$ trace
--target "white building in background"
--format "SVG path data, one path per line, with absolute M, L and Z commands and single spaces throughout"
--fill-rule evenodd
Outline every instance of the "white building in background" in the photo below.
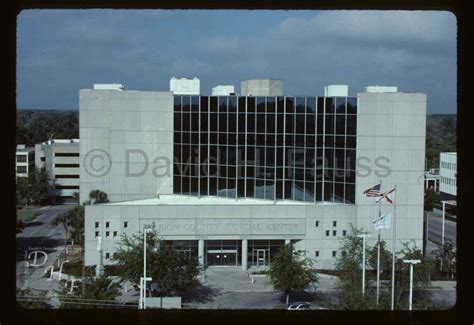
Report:
M 324 87 L 324 96 L 327 97 L 347 97 L 348 95 L 348 85 L 329 85 Z
M 34 169 L 35 163 L 35 147 L 28 147 L 24 144 L 20 144 L 16 146 L 15 169 L 16 167 L 16 178 L 27 177 L 30 172 Z
M 362 192 L 382 181 L 382 192 L 397 186 L 396 201 L 396 250 L 402 249 L 402 242 L 412 242 L 422 248 L 424 184 L 418 180 L 424 172 L 426 116 L 426 93 L 362 92 L 353 97 L 303 96 L 283 96 L 283 81 L 243 81 L 241 96 L 214 96 L 178 95 L 172 92 L 80 89 L 80 158 L 85 159 L 94 149 L 96 160 L 80 167 L 80 189 L 82 198 L 97 189 L 107 193 L 111 203 L 85 206 L 85 265 L 98 264 L 97 240 L 101 236 L 106 265 L 113 263 L 113 254 L 121 234 L 133 234 L 154 223 L 165 245 L 187 252 L 203 266 L 265 267 L 272 263 L 273 256 L 284 243 L 291 243 L 316 261 L 316 268 L 333 268 L 340 246 L 340 239 L 347 235 L 352 225 L 373 232 L 372 221 L 378 216 L 378 204 Z M 392 243 L 392 230 L 381 232 L 390 251 Z M 383 202 L 382 213 L 393 212 L 393 206 Z M 367 245 L 374 246 L 377 238 L 375 232 Z
M 118 84 L 112 83 L 114 84 L 94 84 L 94 89 L 99 90 L 118 90 L 120 91 L 124 89 L 124 87 L 122 84 Z
M 283 80 L 277 79 L 253 79 L 241 81 L 241 96 L 283 96 L 283 90 L 284 84 Z
M 439 170 L 440 180 L 440 186 L 439 188 L 441 200 L 455 200 L 457 193 L 457 152 L 444 152 L 440 154 L 440 166 Z
M 219 85 L 217 86 L 212 88 L 212 96 L 224 96 L 235 95 L 235 90 L 233 85 Z
M 398 91 L 396 86 L 368 86 L 366 88 L 365 86 L 365 91 L 368 92 L 387 93 L 395 93 Z
M 200 93 L 200 81 L 196 76 L 192 79 L 186 78 L 177 78 L 173 76 L 170 80 L 170 89 L 169 87 L 170 92 L 171 92 L 176 95 L 199 95 Z
M 48 173 L 50 186 L 50 190 L 49 195 L 55 197 L 61 197 L 68 198 L 72 197 L 74 192 L 79 192 L 80 159 L 79 158 L 79 139 L 52 139 L 42 143 L 36 144 L 34 149 L 36 158 L 35 163 L 37 168 L 45 168 Z

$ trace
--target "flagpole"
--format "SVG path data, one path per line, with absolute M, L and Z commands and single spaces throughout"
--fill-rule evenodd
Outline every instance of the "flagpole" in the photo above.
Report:
M 396 257 L 395 259 L 396 251 L 395 247 L 396 245 L 396 198 L 395 198 L 393 214 L 393 222 L 392 243 L 392 273 L 391 294 L 391 308 L 392 312 L 394 310 L 395 300 L 395 263 Z M 397 186 L 395 184 L 395 191 L 394 191 L 396 194 L 396 190 Z
M 377 253 L 377 274 L 376 293 L 376 303 L 378 306 L 379 302 L 380 282 L 380 246 L 381 232 L 381 228 L 379 228 L 378 231 Z M 381 201 L 383 200 L 379 200 L 379 210 L 378 217 L 380 221 L 381 215 Z M 380 180 L 380 187 L 382 183 L 382 180 Z

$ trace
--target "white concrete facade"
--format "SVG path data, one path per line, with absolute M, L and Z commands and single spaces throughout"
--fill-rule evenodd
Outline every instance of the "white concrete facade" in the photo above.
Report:
M 442 152 L 439 159 L 440 163 L 439 171 L 440 181 L 440 192 L 448 194 L 452 196 L 457 196 L 457 152 Z
M 348 85 L 329 85 L 324 87 L 324 96 L 329 97 L 347 97 L 348 95 Z
M 106 91 L 82 89 L 80 93 L 80 115 L 81 197 L 86 197 L 91 190 L 99 189 L 107 193 L 112 203 L 86 207 L 85 234 L 85 265 L 94 265 L 98 262 L 97 238 L 102 235 L 104 252 L 112 255 L 121 233 L 132 234 L 153 223 L 165 240 L 185 240 L 196 241 L 199 248 L 199 261 L 203 261 L 206 240 L 238 240 L 242 249 L 242 267 L 246 268 L 246 248 L 251 240 L 284 240 L 307 252 L 307 256 L 315 259 L 317 268 L 333 268 L 341 238 L 350 231 L 351 224 L 374 233 L 367 245 L 375 245 L 376 235 L 371 222 L 377 217 L 378 207 L 373 198 L 366 197 L 362 192 L 382 180 L 382 191 L 387 191 L 396 186 L 396 208 L 388 203 L 382 203 L 382 213 L 393 212 L 397 220 L 396 233 L 398 250 L 403 242 L 413 241 L 421 248 L 423 236 L 423 204 L 426 109 L 426 95 L 418 93 L 394 93 L 366 92 L 358 94 L 356 188 L 355 204 L 319 202 L 273 201 L 253 199 L 192 198 L 173 195 L 173 96 L 172 92 Z M 392 229 L 382 231 L 382 236 L 391 250 Z M 152 162 L 157 157 L 162 157 L 162 164 Z M 163 168 L 153 172 L 153 168 L 159 165 Z M 109 258 L 104 263 L 114 263 Z M 97 159 L 91 162 L 91 155 Z
M 396 86 L 368 86 L 366 87 L 365 88 L 365 92 L 372 92 L 389 93 L 395 93 L 398 91 Z
M 227 96 L 233 94 L 235 94 L 235 89 L 233 85 L 219 85 L 217 86 L 212 88 L 212 96 Z
M 275 79 L 253 79 L 241 81 L 241 96 L 283 96 L 283 90 L 284 84 L 283 80 Z
M 172 92 L 176 95 L 199 95 L 200 93 L 200 81 L 198 78 L 194 77 L 193 79 L 172 77 L 170 80 L 170 89 L 169 87 L 170 92 Z

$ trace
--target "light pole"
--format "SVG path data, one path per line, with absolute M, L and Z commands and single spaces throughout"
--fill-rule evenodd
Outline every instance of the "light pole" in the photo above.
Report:
M 409 297 L 409 309 L 411 312 L 412 308 L 413 292 L 413 265 L 422 262 L 419 260 L 403 260 L 403 263 L 410 264 L 410 278 Z
M 143 235 L 143 242 L 144 246 L 143 251 L 144 260 L 143 269 L 143 277 L 140 284 L 141 286 L 141 297 L 140 295 L 141 300 L 140 305 L 141 309 L 146 309 L 146 282 L 152 280 L 152 278 L 146 276 L 146 235 L 148 232 L 152 232 L 152 228 L 144 228 Z
M 444 245 L 445 229 L 445 211 L 446 201 L 441 201 L 442 203 L 442 227 L 441 242 L 442 246 Z
M 365 250 L 366 244 L 366 238 L 371 237 L 371 235 L 367 234 L 361 234 L 357 236 L 360 238 L 362 238 L 363 244 L 363 252 L 362 257 L 363 255 L 362 262 L 362 294 L 365 295 L 365 267 L 366 261 L 365 263 L 366 258 L 366 254 Z

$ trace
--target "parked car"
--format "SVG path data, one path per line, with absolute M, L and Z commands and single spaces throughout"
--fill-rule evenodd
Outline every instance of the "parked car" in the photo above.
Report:
M 309 302 L 293 302 L 289 304 L 287 310 L 309 310 L 313 309 L 313 305 Z

